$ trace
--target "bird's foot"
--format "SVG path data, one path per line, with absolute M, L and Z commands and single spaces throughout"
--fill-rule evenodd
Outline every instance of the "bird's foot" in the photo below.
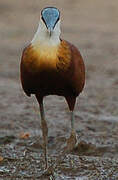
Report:
M 53 170 L 53 167 L 49 166 L 51 167 L 45 167 L 44 172 L 43 170 L 43 174 L 48 176 L 52 174 Z
M 77 140 L 77 136 L 75 130 L 73 130 L 72 129 L 71 134 L 69 138 L 68 140 L 67 138 L 67 144 L 65 148 L 65 151 L 69 151 L 69 152 L 73 150 L 77 147 L 78 141 Z
M 44 153 L 44 155 L 45 167 L 46 172 L 48 168 L 49 168 L 48 163 L 48 154 L 47 147 L 47 143 L 44 143 L 42 147 L 43 147 Z M 45 139 L 45 141 L 46 141 L 46 140 Z

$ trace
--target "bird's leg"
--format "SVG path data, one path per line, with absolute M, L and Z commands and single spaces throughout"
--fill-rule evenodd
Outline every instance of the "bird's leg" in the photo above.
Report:
M 40 106 L 41 121 L 42 130 L 42 134 L 44 142 L 44 153 L 46 166 L 46 170 L 48 168 L 48 164 L 47 153 L 47 144 L 48 130 L 47 124 L 45 118 L 44 112 L 43 103 L 41 103 Z
M 75 148 L 77 141 L 76 133 L 74 125 L 74 107 L 76 99 L 77 98 L 71 97 L 66 97 L 67 102 L 69 106 L 70 112 L 71 127 L 71 133 L 69 139 L 67 141 L 67 150 L 71 151 L 72 150 Z
M 71 121 L 71 130 L 74 130 L 74 112 L 72 111 L 70 111 Z
M 71 151 L 72 150 L 75 148 L 77 141 L 76 132 L 74 126 L 74 111 L 70 111 L 71 121 L 71 133 L 69 139 L 67 141 L 67 150 Z
M 48 129 L 47 124 L 45 118 L 44 109 L 43 104 L 43 100 L 41 99 L 37 96 L 36 97 L 39 103 L 40 112 L 41 118 L 41 122 L 42 134 L 44 142 L 44 154 L 46 166 L 45 168 L 47 169 L 48 168 L 48 164 L 47 151 L 47 143 L 48 139 L 47 141 L 48 135 Z

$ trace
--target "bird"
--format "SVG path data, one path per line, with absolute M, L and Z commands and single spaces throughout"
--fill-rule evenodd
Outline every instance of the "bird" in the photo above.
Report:
M 76 143 L 76 132 L 74 124 L 74 110 L 76 99 L 80 94 L 84 88 L 85 80 L 85 67 L 83 59 L 79 51 L 76 46 L 65 40 L 61 38 L 61 22 L 60 11 L 55 7 L 46 7 L 41 10 L 39 23 L 38 28 L 33 38 L 29 44 L 25 47 L 22 53 L 20 68 L 20 75 L 22 87 L 27 96 L 35 95 L 39 105 L 43 142 L 45 162 L 45 168 L 48 168 L 48 151 L 47 147 L 48 141 L 48 128 L 45 116 L 43 101 L 44 103 L 44 97 L 50 95 L 56 95 L 64 97 L 68 105 L 70 113 L 71 129 L 70 137 L 67 140 L 67 147 L 72 148 Z

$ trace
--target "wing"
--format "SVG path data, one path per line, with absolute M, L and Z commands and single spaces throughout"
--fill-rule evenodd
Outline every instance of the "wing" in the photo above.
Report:
M 22 87 L 27 96 L 30 96 L 31 95 L 28 86 L 29 88 L 29 85 L 30 81 L 29 83 L 30 75 L 28 71 L 27 72 L 26 64 L 28 57 L 28 52 L 30 48 L 30 45 L 26 47 L 23 51 L 21 59 L 20 70 L 20 76 Z
M 71 59 L 73 66 L 73 70 L 74 68 L 73 73 L 73 78 L 72 76 L 73 82 L 77 92 L 79 93 L 82 92 L 83 88 L 84 88 L 85 80 L 85 67 L 83 59 L 79 51 L 74 45 L 70 44 L 71 51 L 71 55 L 72 55 Z
M 65 56 L 62 57 L 60 58 L 61 60 L 59 68 L 60 68 L 60 73 L 62 69 L 62 73 L 64 72 L 64 76 L 64 79 L 65 77 L 67 81 L 73 91 L 77 95 L 82 92 L 85 82 L 85 67 L 83 59 L 79 51 L 75 46 L 68 42 L 63 40 L 61 40 L 62 42 L 62 44 L 66 44 L 67 47 L 69 47 L 70 52 L 69 54 L 68 52 L 69 56 L 66 56 L 66 57 L 70 59 L 69 68 L 66 64 L 65 68 L 66 66 L 67 68 L 65 72 L 64 71 L 64 70 L 63 65 L 65 61 L 66 63 L 65 58 L 66 60 Z

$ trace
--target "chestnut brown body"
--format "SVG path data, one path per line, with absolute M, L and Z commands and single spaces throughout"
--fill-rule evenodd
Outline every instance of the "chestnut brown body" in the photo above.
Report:
M 43 97 L 50 95 L 57 95 L 65 97 L 69 107 L 70 113 L 71 129 L 71 133 L 70 137 L 67 141 L 67 145 L 64 149 L 69 151 L 76 147 L 77 143 L 76 131 L 74 125 L 74 108 L 77 96 L 82 92 L 85 82 L 85 68 L 82 56 L 76 47 L 70 43 L 64 40 L 61 40 L 60 37 L 61 32 L 60 25 L 61 20 L 60 19 L 60 13 L 58 9 L 54 7 L 45 7 L 41 12 L 41 14 L 38 28 L 30 44 L 24 50 L 22 56 L 20 69 L 21 73 L 21 81 L 23 89 L 28 96 L 34 94 L 39 104 L 39 108 L 41 119 L 41 125 L 42 131 L 43 143 L 45 162 L 45 168 L 48 169 L 48 150 L 47 146 L 48 142 L 48 128 L 47 123 L 45 117 L 45 113 L 43 103 Z
M 33 45 L 30 45 L 24 49 L 21 62 L 21 78 L 22 86 L 26 94 L 29 96 L 32 94 L 38 95 L 41 98 L 48 95 L 56 95 L 63 96 L 70 101 L 69 103 L 71 104 L 71 96 L 73 100 L 74 99 L 82 92 L 85 82 L 85 68 L 84 63 L 82 57 L 76 47 L 68 42 L 63 40 L 61 40 L 61 42 L 59 46 L 56 51 L 57 51 L 55 56 L 54 54 L 54 58 L 52 58 L 53 55 L 47 59 L 45 58 L 43 61 L 43 56 L 44 55 L 40 56 L 40 49 L 35 50 L 32 46 Z

